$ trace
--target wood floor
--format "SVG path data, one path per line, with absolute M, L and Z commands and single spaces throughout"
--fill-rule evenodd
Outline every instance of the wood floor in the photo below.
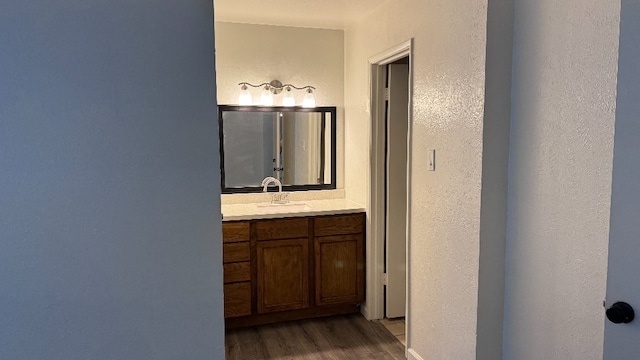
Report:
M 377 321 L 368 321 L 360 314 L 348 315 L 289 322 L 255 327 L 227 330 L 226 339 L 226 360 L 288 360 L 292 359 L 353 360 L 361 359 L 382 360 L 405 359 L 405 347 Z

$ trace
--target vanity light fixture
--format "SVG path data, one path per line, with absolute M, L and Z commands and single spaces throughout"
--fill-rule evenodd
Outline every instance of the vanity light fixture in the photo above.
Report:
M 282 101 L 282 105 L 288 107 L 295 106 L 295 99 L 292 92 L 291 87 L 286 87 L 284 91 L 284 95 Z
M 316 106 L 315 98 L 313 94 L 312 88 L 308 88 L 304 97 L 302 106 L 306 108 L 312 108 Z
M 239 105 L 252 105 L 252 97 L 246 85 L 247 84 L 242 84 L 241 89 L 238 100 Z
M 270 87 L 269 85 L 265 85 L 263 92 L 262 92 L 260 104 L 264 106 L 273 106 L 274 101 L 272 91 L 271 93 Z
M 284 91 L 284 94 L 282 100 L 282 106 L 292 107 L 296 105 L 293 89 L 306 91 L 302 104 L 303 107 L 307 108 L 311 108 L 316 106 L 315 98 L 313 92 L 316 88 L 312 86 L 304 86 L 300 87 L 290 84 L 282 84 L 279 80 L 274 80 L 269 83 L 264 83 L 256 85 L 245 82 L 238 83 L 241 87 L 238 103 L 241 105 L 252 105 L 252 97 L 248 90 L 248 87 L 259 88 L 264 87 L 260 99 L 259 105 L 266 106 L 274 106 L 274 95 L 277 95 Z

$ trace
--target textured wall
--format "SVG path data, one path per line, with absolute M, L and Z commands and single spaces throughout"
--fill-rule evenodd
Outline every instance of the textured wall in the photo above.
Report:
M 309 85 L 317 88 L 314 94 L 318 106 L 336 106 L 338 112 L 337 145 L 337 187 L 342 189 L 344 181 L 343 109 L 344 105 L 344 32 L 340 30 L 329 30 L 292 27 L 216 22 L 216 58 L 218 97 L 218 104 L 237 104 L 239 91 L 238 82 L 248 82 L 257 84 L 277 79 L 285 83 L 291 83 L 298 86 Z M 255 89 L 251 91 L 254 101 L 259 100 L 261 90 Z M 296 90 L 296 103 L 301 104 L 304 93 Z M 275 105 L 281 105 L 281 95 L 275 97 Z
M 414 37 L 412 170 L 411 183 L 411 237 L 409 241 L 410 302 L 408 346 L 425 359 L 475 359 L 478 277 L 481 168 L 487 5 L 487 1 L 442 1 L 405 0 L 389 2 L 346 31 L 345 114 L 348 120 L 345 124 L 346 168 L 345 188 L 348 199 L 367 204 L 369 160 L 369 78 L 368 57 Z M 426 172 L 427 152 L 430 148 L 436 149 L 437 171 Z
M 620 1 L 532 1 L 516 0 L 514 44 L 512 110 L 509 181 L 507 267 L 504 342 L 504 358 L 521 360 L 534 359 L 601 359 L 603 342 L 603 301 L 605 293 L 615 100 Z
M 81 0 L 3 0 L 0 9 L 0 252 L 0 359 L 220 359 L 224 358 L 220 210 L 214 75 L 212 3 L 198 0 L 111 1 Z

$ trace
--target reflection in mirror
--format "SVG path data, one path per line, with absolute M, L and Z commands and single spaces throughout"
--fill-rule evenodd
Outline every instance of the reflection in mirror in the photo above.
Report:
M 336 180 L 335 147 L 335 129 L 336 107 L 306 108 L 288 107 L 233 106 L 219 105 L 220 152 L 222 193 L 253 192 L 262 192 L 261 182 L 265 177 L 272 176 L 281 181 L 285 191 L 335 189 Z

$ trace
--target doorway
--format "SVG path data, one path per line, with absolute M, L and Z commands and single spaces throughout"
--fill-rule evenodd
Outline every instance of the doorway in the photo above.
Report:
M 410 233 L 410 192 L 411 128 L 411 57 L 412 41 L 408 41 L 369 59 L 371 74 L 371 131 L 369 215 L 369 250 L 367 254 L 368 272 L 368 285 L 367 304 L 364 312 L 368 319 L 409 319 L 409 302 L 407 298 L 410 283 L 407 269 L 409 249 L 408 241 Z M 404 333 L 408 341 L 407 322 L 403 322 Z
M 406 249 L 407 239 L 406 235 L 407 215 L 407 174 L 408 166 L 407 162 L 408 106 L 408 79 L 409 73 L 408 56 L 386 65 L 385 109 L 385 126 L 386 130 L 385 159 L 385 275 L 385 318 L 396 319 L 405 317 L 406 297 Z

